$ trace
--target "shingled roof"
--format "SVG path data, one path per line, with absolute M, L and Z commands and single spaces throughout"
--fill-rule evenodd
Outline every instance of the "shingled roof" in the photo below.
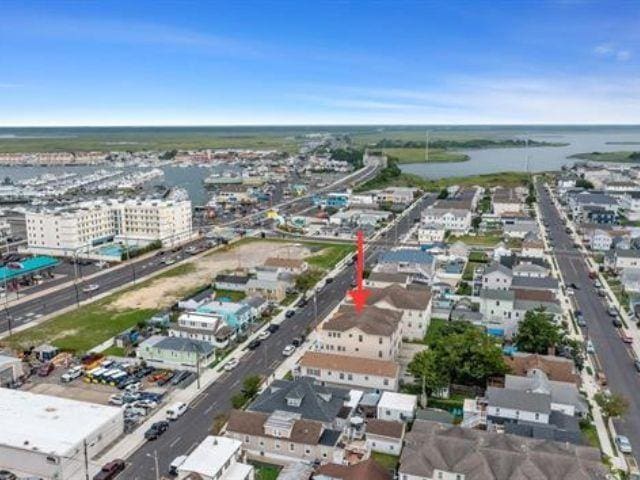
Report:
M 393 284 L 383 288 L 371 288 L 371 294 L 367 300 L 367 305 L 374 305 L 380 302 L 385 302 L 399 309 L 422 310 L 427 309 L 431 299 L 431 293 L 429 289 L 423 288 L 406 288 L 397 284 Z
M 368 306 L 360 313 L 356 312 L 355 307 L 351 305 L 343 305 L 336 313 L 336 314 L 322 325 L 322 330 L 342 331 L 346 331 L 353 328 L 357 328 L 367 334 L 374 335 L 390 336 L 398 330 L 403 312 L 378 308 L 374 306 Z
M 329 478 L 339 480 L 392 480 L 392 475 L 374 460 L 370 458 L 362 462 L 352 465 L 340 465 L 330 463 L 319 467 L 316 471 L 314 477 L 323 476 L 322 478 Z
M 247 435 L 269 437 L 264 431 L 264 425 L 270 416 L 260 412 L 254 412 L 238 410 L 232 410 L 227 425 L 227 431 Z M 293 426 L 290 437 L 286 440 L 296 443 L 300 443 L 310 445 L 315 445 L 319 443 L 323 430 L 322 423 L 309 420 L 295 420 Z

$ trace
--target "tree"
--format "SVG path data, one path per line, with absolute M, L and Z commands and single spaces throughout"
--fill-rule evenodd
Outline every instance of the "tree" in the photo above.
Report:
M 482 221 L 482 217 L 480 216 L 474 216 L 472 220 L 471 225 L 474 230 L 477 230 L 479 227 Z
M 245 378 L 243 382 L 242 394 L 248 399 L 252 398 L 257 394 L 262 380 L 259 375 L 253 375 Z
M 416 380 L 421 386 L 421 403 L 424 408 L 427 404 L 427 392 L 431 392 L 434 390 L 448 386 L 449 381 L 444 372 L 439 368 L 436 355 L 433 350 L 425 350 L 417 353 L 408 365 L 408 372 L 414 376 Z
M 593 189 L 594 187 L 593 183 L 583 178 L 581 178 L 576 181 L 576 187 L 581 188 L 589 189 Z
M 554 323 L 551 315 L 544 312 L 544 309 L 528 310 L 520 325 L 515 339 L 515 343 L 519 350 L 525 352 L 543 354 L 547 354 L 549 350 L 559 344 L 562 339 L 560 327 Z
M 600 407 L 604 416 L 608 419 L 611 418 L 616 418 L 625 414 L 629 407 L 629 403 L 627 399 L 621 395 L 617 394 L 613 394 L 597 393 L 594 397 L 595 401 Z
M 448 196 L 448 192 L 447 188 L 443 188 L 439 193 L 437 198 L 440 199 L 446 199 Z
M 461 295 L 472 295 L 472 287 L 465 281 L 460 282 L 460 283 L 456 292 L 456 294 Z

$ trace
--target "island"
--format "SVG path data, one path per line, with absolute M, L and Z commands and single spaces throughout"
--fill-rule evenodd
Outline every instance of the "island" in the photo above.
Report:
M 592 152 L 578 153 L 570 156 L 567 158 L 590 161 L 628 163 L 640 162 L 640 151 L 623 151 L 601 152 Z

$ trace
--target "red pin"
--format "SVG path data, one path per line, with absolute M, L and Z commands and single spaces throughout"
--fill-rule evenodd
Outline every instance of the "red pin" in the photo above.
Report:
M 351 297 L 354 303 L 355 308 L 358 313 L 361 313 L 365 306 L 367 299 L 371 292 L 363 287 L 364 257 L 364 238 L 362 230 L 357 230 L 357 252 L 356 275 L 356 288 L 348 291 L 348 293 Z

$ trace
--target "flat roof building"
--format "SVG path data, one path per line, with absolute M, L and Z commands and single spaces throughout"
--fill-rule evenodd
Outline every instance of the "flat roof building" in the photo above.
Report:
M 123 433 L 123 411 L 118 408 L 11 389 L 0 388 L 0 469 L 6 469 L 19 475 L 36 477 L 45 479 L 72 480 L 86 478 L 85 461 L 94 457 Z M 91 476 L 100 468 L 89 461 L 89 475 Z

